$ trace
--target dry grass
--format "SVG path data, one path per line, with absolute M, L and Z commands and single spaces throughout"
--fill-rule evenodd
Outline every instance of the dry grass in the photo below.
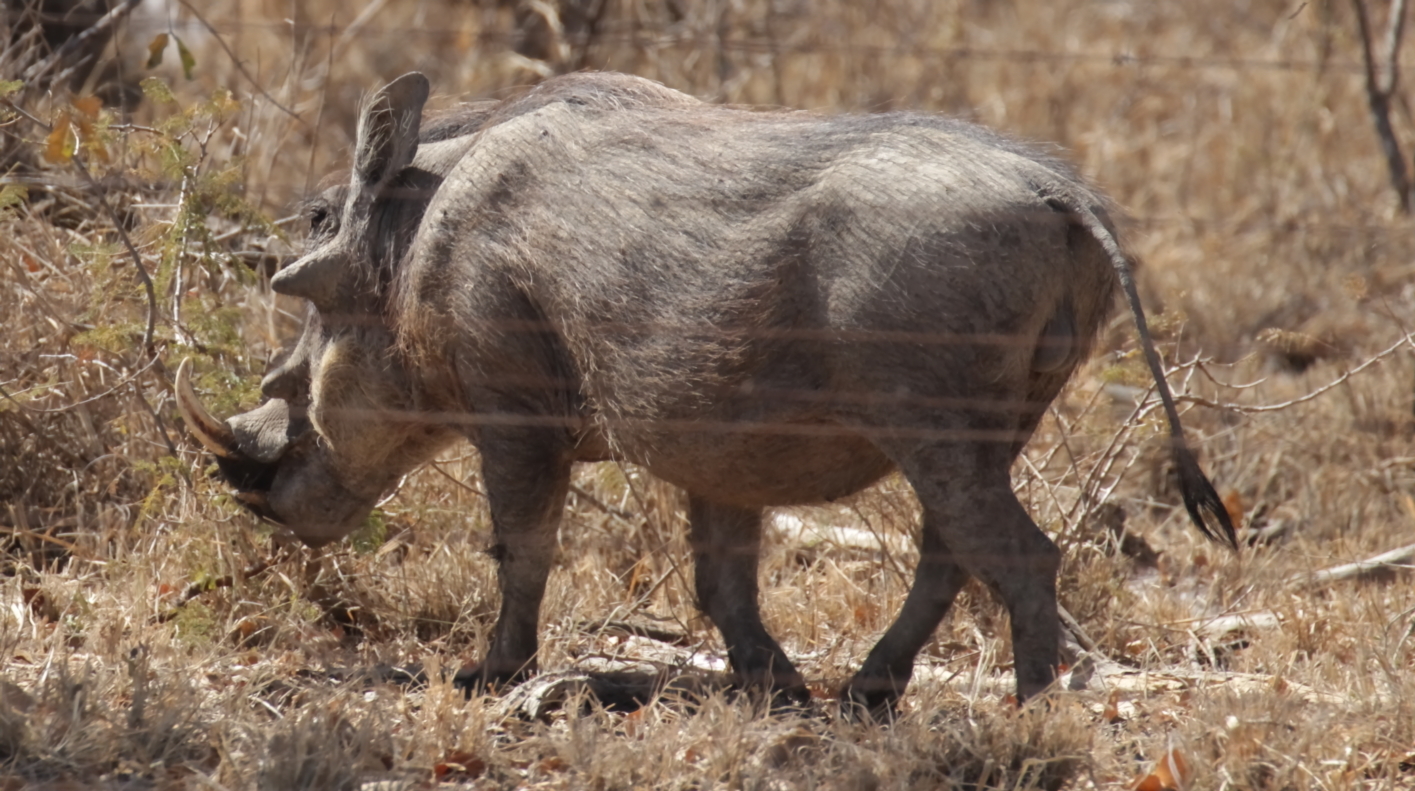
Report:
M 1128 231 L 1169 360 L 1186 362 L 1172 379 L 1198 400 L 1185 418 L 1221 491 L 1261 541 L 1235 556 L 1204 543 L 1187 526 L 1161 458 L 1154 408 L 1133 403 L 1140 376 L 1127 322 L 1117 321 L 1017 467 L 1016 485 L 1036 518 L 1069 549 L 1061 599 L 1108 662 L 1087 688 L 1017 712 L 1003 697 L 1011 687 L 1005 615 L 986 592 L 970 587 L 923 656 L 900 721 L 887 728 L 818 716 L 777 716 L 717 692 L 619 714 L 577 697 L 536 720 L 513 697 L 464 700 L 445 682 L 414 690 L 349 680 L 353 669 L 420 661 L 434 678 L 483 652 L 495 608 L 487 513 L 469 449 L 416 473 L 359 539 L 322 552 L 279 549 L 202 469 L 203 456 L 177 433 L 164 368 L 193 353 L 220 371 L 199 384 L 226 408 L 252 404 L 255 380 L 299 308 L 273 298 L 250 269 L 297 244 L 221 205 L 191 203 L 199 189 L 163 173 L 151 132 L 109 130 L 110 165 L 94 162 L 159 283 L 158 362 L 138 348 L 147 307 L 110 224 L 70 165 L 26 171 L 30 203 L 0 217 L 0 515 L 6 576 L 0 582 L 0 785 L 325 788 L 433 786 L 858 788 L 1120 786 L 1172 748 L 1192 767 L 1191 788 L 1415 788 L 1415 590 L 1408 572 L 1310 586 L 1310 571 L 1409 544 L 1415 523 L 1414 344 L 1409 343 L 1316 398 L 1277 410 L 1394 345 L 1415 323 L 1415 229 L 1398 210 L 1366 111 L 1355 22 L 1342 2 L 1036 3 L 920 2 L 610 2 L 597 36 L 547 66 L 515 55 L 512 11 L 444 0 L 374 2 L 371 18 L 342 3 L 214 0 L 200 9 L 244 62 L 248 77 L 180 6 L 170 16 L 198 62 L 188 83 L 171 55 L 157 73 L 174 86 L 176 104 L 146 103 L 135 121 L 156 125 L 231 87 L 241 107 L 172 141 L 193 154 L 192 175 L 227 173 L 219 188 L 277 219 L 347 152 L 359 93 L 413 67 L 449 96 L 488 96 L 564 63 L 634 71 L 709 98 L 836 110 L 935 109 L 966 115 L 1029 138 L 1057 141 L 1134 216 Z M 679 495 L 636 470 L 603 465 L 580 469 L 544 612 L 542 667 L 555 671 L 618 664 L 672 672 L 720 667 L 721 643 L 692 608 Z M 761 565 L 767 622 L 825 697 L 855 668 L 900 605 L 911 573 L 915 504 L 897 477 L 842 506 L 792 511 L 807 524 L 874 532 L 865 547 L 774 531 Z M 1106 503 L 1122 506 L 1125 528 L 1160 553 L 1151 565 L 1116 552 Z M 603 625 L 651 616 L 686 640 L 678 647 Z M 167 19 L 135 17 L 122 55 L 140 72 L 139 50 Z M 193 206 L 213 234 L 173 233 L 174 205 Z M 29 94 L 21 105 L 48 120 L 68 99 Z M 44 131 L 18 120 L 5 130 L 42 146 Z

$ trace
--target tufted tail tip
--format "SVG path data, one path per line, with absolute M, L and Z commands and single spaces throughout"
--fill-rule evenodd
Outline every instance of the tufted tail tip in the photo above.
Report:
M 1181 439 L 1174 442 L 1174 460 L 1179 474 L 1181 489 L 1186 508 L 1197 528 L 1210 540 L 1227 544 L 1231 549 L 1238 550 L 1238 543 L 1235 528 L 1228 510 L 1212 484 L 1201 468 L 1192 450 Z

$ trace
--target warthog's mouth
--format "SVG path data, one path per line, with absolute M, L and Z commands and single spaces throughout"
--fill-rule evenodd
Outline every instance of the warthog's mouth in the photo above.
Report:
M 215 458 L 222 477 L 235 489 L 234 497 L 245 507 L 263 519 L 279 524 L 283 521 L 270 506 L 267 498 L 272 489 L 282 460 L 302 452 L 303 447 L 312 443 L 315 436 L 304 409 L 282 399 L 271 399 L 259 408 L 225 421 L 214 418 L 196 394 L 190 381 L 190 361 L 184 360 L 178 368 L 175 385 L 176 402 L 188 430 Z

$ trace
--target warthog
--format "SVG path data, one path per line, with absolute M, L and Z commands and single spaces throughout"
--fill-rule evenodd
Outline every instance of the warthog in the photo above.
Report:
M 377 92 L 362 112 L 349 185 L 328 195 L 314 216 L 313 250 L 272 279 L 276 291 L 309 299 L 315 311 L 294 356 L 265 381 L 268 404 L 223 424 L 200 407 L 183 366 L 176 389 L 187 421 L 252 508 L 315 546 L 348 535 L 400 477 L 460 437 L 478 447 L 493 524 L 502 602 L 489 653 L 457 678 L 469 687 L 515 680 L 535 670 L 539 612 L 573 462 L 629 460 L 686 490 L 698 602 L 721 632 L 740 684 L 802 700 L 805 682 L 759 618 L 757 572 L 763 508 L 844 498 L 898 468 L 922 504 L 921 558 L 903 610 L 841 693 L 849 704 L 886 710 L 907 686 L 915 658 L 971 573 L 997 592 L 1010 612 L 1019 698 L 1039 694 L 1056 676 L 1059 637 L 1055 585 L 1060 553 L 1013 496 L 1008 470 L 1047 408 L 1085 355 L 1119 284 L 1129 301 L 1167 415 L 1186 507 L 1203 533 L 1235 543 L 1227 514 L 1188 448 L 1103 198 L 1060 161 L 978 126 L 922 113 L 836 116 L 710 106 L 646 80 L 611 74 L 556 78 L 520 99 L 474 109 L 430 140 L 418 139 L 427 80 L 410 73 Z

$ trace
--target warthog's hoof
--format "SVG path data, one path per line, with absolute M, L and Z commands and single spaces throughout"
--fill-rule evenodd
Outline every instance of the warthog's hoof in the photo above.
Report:
M 733 673 L 733 688 L 752 699 L 765 702 L 775 711 L 808 710 L 811 704 L 811 695 L 803 676 L 793 668 L 783 671 L 774 671 L 768 667 L 744 672 L 740 671 Z
M 840 690 L 839 697 L 842 716 L 853 721 L 870 721 L 882 723 L 891 723 L 898 717 L 897 703 L 903 691 L 903 685 L 894 683 L 891 679 L 855 676 Z
M 770 688 L 748 687 L 744 690 L 755 697 L 766 697 L 772 712 L 781 714 L 794 713 L 808 714 L 812 709 L 812 699 L 808 688 L 802 683 L 790 685 L 774 686 Z
M 524 681 L 535 673 L 535 665 L 523 665 L 511 670 L 503 670 L 490 669 L 486 661 L 460 670 L 453 677 L 452 682 L 454 687 L 462 692 L 468 698 L 483 694 L 489 694 Z

